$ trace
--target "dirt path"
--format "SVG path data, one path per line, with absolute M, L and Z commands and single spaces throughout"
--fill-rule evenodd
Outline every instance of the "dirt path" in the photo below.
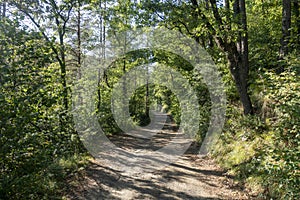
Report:
M 129 175 L 121 170 L 116 170 L 106 165 L 99 159 L 91 161 L 91 165 L 86 169 L 78 180 L 77 186 L 70 187 L 69 199 L 97 199 L 101 200 L 108 199 L 124 200 L 147 199 L 171 200 L 180 199 L 250 199 L 244 189 L 235 183 L 232 178 L 223 171 L 210 159 L 206 157 L 202 158 L 198 157 L 197 153 L 200 147 L 193 143 L 186 153 L 179 158 L 176 162 L 161 169 L 156 171 L 131 174 Z M 111 141 L 118 146 L 129 151 L 134 151 L 141 149 L 148 151 L 152 151 L 166 144 L 176 133 L 173 129 L 172 124 L 166 124 L 165 129 L 151 139 L 144 139 L 122 134 L 110 138 Z

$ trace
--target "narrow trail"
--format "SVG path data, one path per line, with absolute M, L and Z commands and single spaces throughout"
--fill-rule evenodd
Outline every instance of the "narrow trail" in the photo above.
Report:
M 66 198 L 73 199 L 79 199 L 102 200 L 107 199 L 124 200 L 147 199 L 172 200 L 187 199 L 251 199 L 243 187 L 234 182 L 233 177 L 229 176 L 220 168 L 215 164 L 213 160 L 207 157 L 200 158 L 197 154 L 199 146 L 194 142 L 187 151 L 174 163 L 166 166 L 161 169 L 150 172 L 137 173 L 133 174 L 128 174 L 121 170 L 117 170 L 107 165 L 99 159 L 93 160 L 90 165 L 75 182 L 75 186 L 70 186 L 69 193 Z M 176 135 L 174 124 L 170 123 L 165 123 L 164 129 L 150 139 L 139 138 L 123 134 L 115 135 L 109 138 L 117 146 L 130 152 L 136 151 L 141 149 L 144 151 L 154 151 L 166 145 L 170 139 Z

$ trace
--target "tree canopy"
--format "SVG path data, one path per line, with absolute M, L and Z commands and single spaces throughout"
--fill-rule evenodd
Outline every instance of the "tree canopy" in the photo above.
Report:
M 203 48 L 215 63 L 224 83 L 227 102 L 225 123 L 221 135 L 209 153 L 225 169 L 233 173 L 246 185 L 258 185 L 257 193 L 267 198 L 280 199 L 299 199 L 300 145 L 299 141 L 300 123 L 300 62 L 299 58 L 300 46 L 300 33 L 299 0 L 168 0 L 94 0 L 90 1 L 78 0 L 52 0 L 22 1 L 0 0 L 0 181 L 0 199 L 50 199 L 55 197 L 62 198 L 65 191 L 64 179 L 77 173 L 81 166 L 87 166 L 86 157 L 90 155 L 80 139 L 73 117 L 74 109 L 74 84 L 83 77 L 87 63 L 98 67 L 94 74 L 97 91 L 92 96 L 95 106 L 94 113 L 107 136 L 122 133 L 114 116 L 114 108 L 129 109 L 130 119 L 135 125 L 146 126 L 151 122 L 151 110 L 157 110 L 169 113 L 178 127 L 182 122 L 183 106 L 174 92 L 165 86 L 151 83 L 146 79 L 144 85 L 136 89 L 128 102 L 121 102 L 113 99 L 113 90 L 124 75 L 139 66 L 149 75 L 157 68 L 156 63 L 170 67 L 171 71 L 156 78 L 171 77 L 174 84 L 180 80 L 171 72 L 174 70 L 180 73 L 194 89 L 199 106 L 199 115 L 199 128 L 193 139 L 201 144 L 210 125 L 213 107 L 211 100 L 213 95 L 201 74 L 193 72 L 194 66 L 181 56 L 163 49 L 143 49 L 128 51 L 136 39 L 134 35 L 130 35 L 130 31 L 142 30 L 146 27 L 160 27 L 177 32 L 193 40 Z M 113 54 L 107 48 L 122 45 L 123 54 L 107 66 L 105 61 Z M 123 81 L 135 85 L 139 84 L 136 79 L 123 79 Z M 125 98 L 129 89 L 124 85 L 120 91 Z M 123 40 L 109 40 L 125 32 Z M 177 48 L 176 41 L 170 47 Z M 187 46 L 180 51 L 189 51 Z M 191 56 L 190 60 L 199 61 Z M 93 82 L 85 80 L 87 85 Z

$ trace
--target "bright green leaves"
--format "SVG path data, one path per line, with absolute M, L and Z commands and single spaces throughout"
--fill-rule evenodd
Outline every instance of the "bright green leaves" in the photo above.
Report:
M 267 68 L 274 68 L 277 64 L 278 54 L 278 50 L 280 46 L 281 28 L 281 1 L 278 0 L 274 1 L 252 1 L 249 5 L 247 10 L 248 12 L 248 21 L 249 39 L 250 65 L 256 68 L 258 67 Z
M 52 49 L 39 34 L 26 32 L 18 27 L 18 23 L 7 20 L 0 23 L 0 40 L 1 44 L 0 49 L 1 53 L 0 66 L 0 143 L 0 177 L 1 181 L 0 190 L 0 199 L 39 199 L 56 193 L 57 185 L 50 190 L 46 187 L 56 181 L 53 177 L 49 177 L 47 173 L 47 168 L 54 160 L 57 156 L 72 154 L 78 144 L 78 138 L 72 141 L 70 140 L 73 130 L 70 124 L 59 121 L 59 115 L 62 110 L 62 88 L 60 82 L 60 73 L 59 68 L 55 61 Z M 61 132 L 61 125 L 65 126 L 69 133 Z
M 242 178 L 249 180 L 254 179 L 259 182 L 251 183 L 256 185 L 260 184 L 264 189 L 268 189 L 268 198 L 281 199 L 299 199 L 299 177 L 300 165 L 299 161 L 300 151 L 300 133 L 300 101 L 300 81 L 297 69 L 298 61 L 295 59 L 289 63 L 290 67 L 286 69 L 287 71 L 279 75 L 273 72 L 266 72 L 257 80 L 254 92 L 258 97 L 257 103 L 260 108 L 256 116 L 241 116 L 237 108 L 227 109 L 228 120 L 220 140 L 217 146 L 214 150 L 214 154 L 223 165 Z

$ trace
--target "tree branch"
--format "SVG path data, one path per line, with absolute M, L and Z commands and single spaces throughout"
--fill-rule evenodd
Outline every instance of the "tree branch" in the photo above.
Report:
M 55 56 L 58 62 L 61 64 L 62 62 L 59 56 L 59 54 L 57 50 L 52 43 L 49 38 L 43 30 L 44 29 L 40 26 L 41 25 L 37 23 L 33 16 L 29 14 L 29 13 L 26 9 L 22 8 L 22 5 L 17 3 L 17 2 L 14 1 L 12 2 L 14 6 L 15 6 L 29 18 L 32 22 L 38 29 L 45 39 L 50 45 L 51 48 L 55 54 Z
M 210 4 L 211 4 L 214 17 L 219 25 L 219 26 L 223 31 L 224 26 L 223 28 L 223 22 L 221 17 L 220 16 L 217 6 L 216 0 L 210 0 Z

